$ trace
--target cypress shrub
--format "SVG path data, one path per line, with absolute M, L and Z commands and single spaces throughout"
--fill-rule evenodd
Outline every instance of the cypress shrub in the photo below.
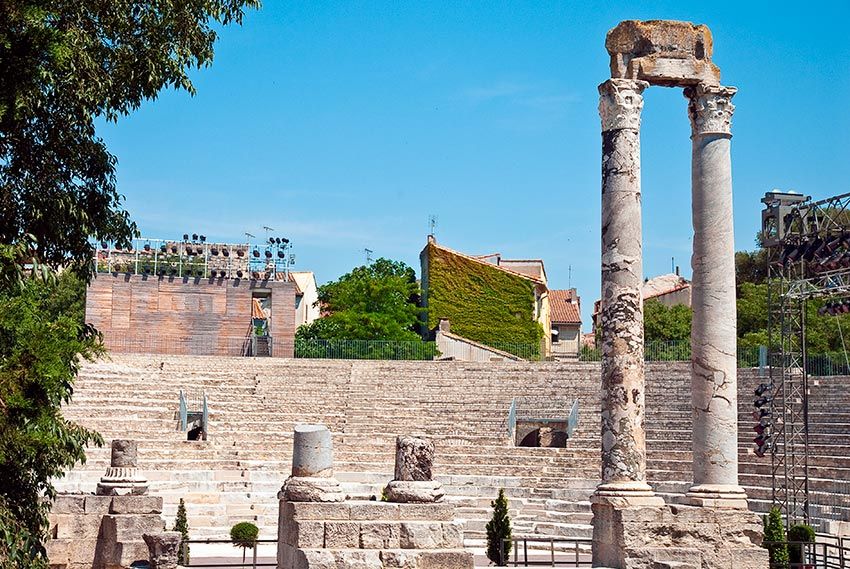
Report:
M 773 543 L 766 543 L 765 546 L 769 551 L 770 565 L 770 569 L 788 569 L 789 563 L 788 549 L 780 510 L 774 506 L 770 511 L 764 521 L 764 541 Z
M 506 562 L 512 546 L 511 542 L 506 542 L 504 548 L 504 559 L 502 556 L 502 540 L 511 538 L 511 529 L 510 518 L 508 512 L 508 501 L 505 495 L 504 489 L 500 489 L 498 496 L 491 504 L 493 508 L 493 515 L 490 521 L 486 524 L 487 544 L 487 556 L 496 566 L 506 566 Z
M 173 531 L 178 531 L 182 535 L 180 547 L 178 554 L 178 564 L 180 565 L 189 566 L 189 546 L 187 542 L 189 541 L 188 524 L 186 510 L 184 500 L 181 498 L 178 505 L 175 523 L 173 527 Z

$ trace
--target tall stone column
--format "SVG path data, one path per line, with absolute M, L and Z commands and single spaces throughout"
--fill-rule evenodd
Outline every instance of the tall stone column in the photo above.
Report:
M 694 231 L 692 265 L 692 373 L 691 378 L 693 421 L 693 484 L 687 495 L 689 503 L 700 506 L 747 508 L 746 495 L 738 484 L 736 314 L 731 163 L 731 119 L 734 109 L 731 99 L 736 92 L 736 88 L 699 84 L 685 90 L 692 130 L 692 210 Z
M 641 287 L 643 282 L 642 259 L 639 117 L 643 106 L 642 92 L 648 86 L 648 82 L 626 79 L 611 79 L 599 85 L 603 146 L 602 171 L 602 236 L 600 325 L 602 332 L 602 480 L 594 495 L 597 501 L 614 498 L 617 504 L 658 502 L 646 480 L 644 365 L 644 343 Z

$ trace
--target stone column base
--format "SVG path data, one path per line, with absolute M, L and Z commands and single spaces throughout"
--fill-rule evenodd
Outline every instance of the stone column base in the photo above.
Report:
M 103 496 L 146 495 L 148 491 L 148 483 L 146 479 L 139 475 L 136 468 L 126 467 L 109 467 L 97 486 L 96 491 L 96 495 Z
M 385 496 L 387 501 L 399 503 L 422 503 L 439 502 L 444 498 L 444 493 L 441 482 L 435 481 L 410 481 L 394 480 L 389 482 L 385 489 Z
M 346 494 L 343 492 L 339 483 L 335 478 L 315 477 L 302 477 L 290 476 L 285 482 L 279 495 L 279 499 L 283 499 L 293 502 L 343 502 L 346 498 Z
M 719 569 L 768 567 L 768 552 L 760 546 L 763 536 L 761 520 L 757 514 L 742 510 L 718 510 L 685 505 L 620 507 L 610 504 L 596 502 L 592 504 L 593 515 L 593 566 L 617 569 L 658 569 L 673 566 L 683 569 Z
M 748 510 L 747 498 L 744 489 L 738 486 L 728 485 L 714 485 L 707 484 L 692 486 L 687 493 L 683 501 L 686 504 L 701 507 Z
M 651 487 L 646 482 L 615 482 L 616 483 L 599 484 L 591 498 L 592 503 L 608 504 L 620 508 L 624 508 L 630 506 L 647 506 L 660 507 L 664 505 L 664 500 L 655 494 Z

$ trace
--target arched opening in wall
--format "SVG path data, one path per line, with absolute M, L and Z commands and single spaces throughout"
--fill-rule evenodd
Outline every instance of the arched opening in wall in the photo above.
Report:
M 535 429 L 531 431 L 523 437 L 517 446 L 523 447 L 552 448 L 565 448 L 567 441 L 567 434 L 565 430 L 559 430 L 551 427 L 544 426 Z

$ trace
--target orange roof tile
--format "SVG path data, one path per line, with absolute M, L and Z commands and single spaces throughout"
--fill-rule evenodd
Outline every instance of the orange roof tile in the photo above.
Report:
M 573 294 L 574 290 L 549 290 L 549 296 L 551 315 L 551 322 L 565 324 L 581 324 L 580 307 L 580 300 L 578 296 Z

